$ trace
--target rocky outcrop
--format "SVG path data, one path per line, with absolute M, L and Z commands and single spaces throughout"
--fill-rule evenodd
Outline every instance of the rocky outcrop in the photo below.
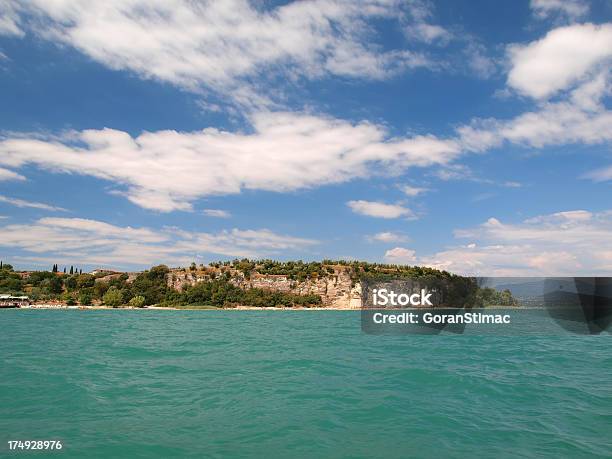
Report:
M 110 274 L 100 277 L 95 278 L 94 282 L 97 283 L 103 283 L 101 282 L 107 283 L 113 280 L 121 278 L 123 275 L 123 273 L 113 273 L 115 274 Z
M 99 277 L 96 277 L 94 281 L 96 283 L 104 282 L 107 283 L 113 280 L 118 279 L 127 274 L 127 278 L 126 281 L 131 284 L 141 272 L 128 272 L 124 273 L 120 272 L 118 273 L 114 273 Z
M 323 277 L 308 279 L 300 282 L 283 275 L 260 274 L 254 271 L 250 276 L 246 276 L 241 272 L 230 268 L 223 270 L 215 268 L 207 268 L 193 271 L 187 270 L 172 270 L 168 275 L 167 281 L 168 285 L 180 291 L 187 287 L 200 282 L 212 280 L 225 273 L 229 274 L 231 283 L 243 289 L 257 288 L 303 295 L 311 294 L 320 295 L 324 307 L 345 309 L 360 308 L 362 303 L 361 285 L 351 277 L 350 268 L 343 266 L 334 267 L 334 273 Z

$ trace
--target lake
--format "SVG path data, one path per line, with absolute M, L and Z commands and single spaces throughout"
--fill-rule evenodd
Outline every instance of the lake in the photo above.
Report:
M 597 336 L 552 333 L 550 321 L 542 320 L 542 333 L 519 336 L 464 334 L 374 336 L 361 332 L 360 311 L 310 311 L 6 310 L 0 312 L 0 455 L 24 456 L 34 454 L 8 450 L 8 440 L 61 440 L 63 447 L 60 452 L 38 452 L 34 457 L 294 457 L 298 458 L 455 457 L 612 457 L 612 343 L 609 333 Z

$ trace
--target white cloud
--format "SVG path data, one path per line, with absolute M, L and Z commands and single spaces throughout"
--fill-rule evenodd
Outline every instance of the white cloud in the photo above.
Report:
M 474 75 L 480 78 L 485 79 L 489 78 L 495 74 L 497 70 L 497 63 L 492 58 L 488 56 L 487 50 L 483 44 L 473 40 L 469 40 L 464 50 L 465 57 L 467 58 L 467 63 Z
M 145 228 L 140 229 L 129 227 L 120 227 L 96 220 L 77 218 L 58 218 L 46 217 L 38 220 L 39 225 L 49 228 L 53 228 L 62 231 L 81 231 L 90 234 L 95 234 L 103 238 L 109 238 L 131 240 L 139 241 L 143 243 L 148 243 L 163 242 L 167 238 Z
M 381 232 L 367 237 L 367 239 L 372 242 L 381 242 L 386 243 L 403 242 L 410 240 L 405 234 L 393 232 Z
M 217 209 L 204 209 L 203 211 L 204 215 L 211 217 L 220 218 L 229 218 L 231 215 L 231 213 L 225 210 Z
M 421 187 L 416 187 L 409 185 L 404 185 L 400 186 L 401 191 L 408 196 L 413 197 L 426 193 L 429 189 Z
M 72 46 L 93 59 L 113 69 L 128 70 L 146 78 L 153 78 L 193 90 L 206 86 L 223 91 L 227 96 L 237 89 L 236 97 L 250 99 L 257 96 L 255 89 L 246 87 L 247 78 L 264 75 L 273 67 L 292 77 L 316 78 L 328 75 L 381 79 L 407 67 L 427 66 L 429 62 L 421 56 L 405 49 L 384 49 L 375 42 L 375 29 L 368 20 L 397 21 L 411 5 L 393 0 L 368 0 L 357 2 L 346 0 L 305 0 L 265 9 L 260 1 L 234 0 L 195 2 L 184 0 L 108 0 L 97 2 L 86 0 L 15 0 L 8 5 L 17 5 L 24 16 L 35 18 L 29 31 L 49 40 Z M 266 102 L 265 97 L 260 101 L 249 100 L 258 104 Z
M 143 133 L 135 138 L 122 131 L 108 129 L 73 132 L 63 136 L 13 135 L 0 141 L 0 165 L 14 169 L 30 164 L 56 172 L 88 175 L 110 181 L 120 186 L 113 193 L 123 195 L 139 206 L 160 211 L 190 210 L 194 201 L 205 196 L 234 194 L 246 189 L 288 191 L 339 183 L 380 173 L 401 173 L 410 167 L 440 166 L 436 173 L 441 179 L 472 177 L 469 169 L 450 163 L 462 153 L 486 151 L 507 142 L 536 148 L 572 143 L 598 144 L 612 140 L 612 114 L 602 105 L 602 98 L 610 91 L 610 73 L 604 69 L 593 74 L 598 65 L 593 64 L 578 87 L 557 102 L 543 102 L 535 109 L 508 120 L 474 120 L 471 124 L 459 127 L 455 139 L 439 139 L 434 136 L 390 137 L 384 127 L 366 122 L 353 124 L 341 119 L 297 113 L 259 111 L 248 117 L 252 128 L 248 133 L 223 131 L 211 128 L 192 132 L 160 131 Z M 56 22 L 66 15 L 90 15 L 79 1 L 69 8 L 62 2 L 54 3 L 44 2 L 49 14 Z M 553 32 L 564 33 L 570 28 L 561 28 L 548 34 L 545 38 L 517 50 L 516 56 L 533 49 L 539 50 L 542 42 L 550 42 Z M 369 3 L 360 9 L 383 15 L 391 6 L 382 7 L 376 3 Z M 141 0 L 133 0 L 124 11 L 113 3 L 108 3 L 110 9 L 122 16 Z M 79 29 L 76 21 L 57 27 L 69 35 Z M 586 23 L 585 28 L 600 37 L 609 25 L 598 27 Z M 265 12 L 256 17 L 260 20 L 276 20 L 273 13 Z M 592 173 L 594 178 L 602 180 L 611 173 L 605 170 Z M 147 16 L 139 27 L 150 24 L 151 17 Z M 123 43 L 131 50 L 137 41 Z M 563 46 L 560 52 L 562 61 L 567 58 Z M 301 2 L 300 8 L 307 8 L 312 2 Z M 1 169 L 7 174 L 20 175 L 8 169 Z M 181 2 L 179 9 L 192 7 Z M 113 35 L 111 45 L 118 46 Z M 596 39 L 593 47 L 601 48 Z
M 463 180 L 480 181 L 474 174 L 470 168 L 461 164 L 449 164 L 434 170 L 432 174 L 439 179 L 444 181 L 457 180 Z M 466 128 L 460 128 L 457 130 L 461 133 L 461 137 L 466 149 L 473 150 L 472 145 L 463 138 L 463 130 Z
M 433 17 L 433 7 L 429 2 L 418 0 L 411 0 L 408 17 L 404 18 L 405 24 L 404 29 L 405 35 L 412 40 L 421 41 L 429 44 L 435 42 L 442 44 L 446 44 L 449 40 L 453 38 L 451 33 L 442 26 L 429 23 Z
M 460 274 L 490 277 L 499 276 L 550 276 L 561 275 L 574 276 L 582 273 L 583 269 L 571 254 L 562 250 L 553 252 L 541 251 L 531 246 L 519 245 L 483 245 L 470 244 L 447 249 L 429 257 L 424 257 L 419 260 L 428 266 Z
M 595 113 L 584 111 L 569 103 L 546 104 L 540 111 L 525 113 L 507 123 L 500 125 L 499 135 L 510 142 L 541 148 L 548 145 L 559 145 L 576 143 L 595 144 L 612 140 L 612 113 L 606 110 L 599 111 Z
M 415 166 L 422 167 L 447 163 L 458 155 L 459 149 L 455 142 L 428 136 L 405 138 L 388 138 L 385 128 L 366 122 L 355 124 L 342 120 L 303 114 L 280 112 L 263 112 L 252 116 L 253 132 L 249 134 L 227 132 L 211 128 L 189 133 L 170 131 L 146 132 L 134 138 L 122 131 L 108 129 L 73 132 L 61 138 L 33 136 L 13 137 L 0 141 L 0 165 L 15 168 L 33 164 L 52 171 L 88 175 L 111 181 L 125 186 L 123 193 L 133 202 L 141 207 L 163 211 L 190 210 L 192 201 L 204 196 L 239 193 L 243 189 L 278 191 L 282 192 L 342 182 L 375 174 L 396 172 Z
M 574 210 L 539 216 L 525 220 L 517 224 L 509 224 L 493 218 L 475 228 L 455 231 L 456 237 L 471 240 L 468 244 L 449 248 L 433 255 L 417 257 L 420 263 L 457 273 L 488 276 L 500 276 L 609 275 L 612 265 L 612 212 L 608 211 L 594 213 L 583 210 Z
M 607 166 L 600 169 L 596 170 L 590 172 L 583 177 L 591 179 L 594 181 L 597 182 L 609 181 L 612 180 L 612 166 Z
M 51 211 L 66 211 L 66 209 L 42 203 L 29 201 L 16 198 L 7 197 L 7 196 L 0 195 L 0 203 L 5 203 L 14 206 L 22 208 L 32 208 Z
M 572 20 L 576 20 L 586 16 L 589 12 L 589 7 L 588 3 L 582 0 L 531 0 L 530 6 L 537 18 L 544 19 L 556 15 L 560 15 Z
M 489 119 L 483 120 L 473 120 L 472 124 L 458 127 L 459 142 L 464 150 L 480 152 L 499 146 L 506 142 L 538 148 L 547 146 L 582 143 L 587 144 L 597 144 L 612 141 L 612 114 L 602 103 L 602 99 L 610 93 L 610 72 L 605 70 L 596 74 L 566 95 L 563 99 L 557 102 L 543 102 L 536 110 L 527 112 L 508 120 Z
M 539 99 L 545 99 L 577 82 L 598 67 L 605 67 L 612 56 L 612 24 L 595 25 L 588 23 L 561 27 L 550 31 L 544 38 L 526 45 L 514 45 L 509 48 L 509 54 L 512 67 L 508 76 L 508 84 L 521 93 Z
M 396 247 L 385 252 L 385 261 L 392 264 L 413 264 L 417 262 L 417 258 L 414 250 L 404 248 L 400 247 Z
M 353 212 L 362 215 L 379 218 L 392 219 L 402 217 L 415 218 L 413 211 L 398 204 L 388 204 L 381 202 L 377 202 L 361 200 L 348 201 L 347 204 Z
M 26 180 L 24 176 L 7 169 L 3 168 L 0 168 L 0 181 L 17 180 L 21 181 Z
M 185 265 L 196 259 L 202 260 L 202 254 L 256 258 L 266 254 L 272 254 L 290 250 L 302 250 L 315 244 L 317 241 L 277 234 L 268 230 L 225 230 L 217 233 L 189 232 L 174 228 L 168 228 L 157 230 L 116 226 L 100 221 L 76 218 L 42 218 L 31 224 L 16 224 L 0 226 L 0 246 L 21 250 L 34 255 L 85 264 L 121 267 L 134 266 L 148 266 L 160 263 Z
M 339 183 L 380 174 L 398 174 L 412 167 L 438 166 L 434 174 L 445 180 L 460 178 L 479 180 L 464 166 L 452 163 L 461 153 L 486 151 L 501 146 L 506 142 L 537 148 L 567 144 L 599 144 L 612 141 L 612 114 L 601 102 L 610 91 L 610 72 L 601 72 L 571 92 L 562 101 L 542 103 L 537 109 L 508 120 L 491 119 L 477 120 L 458 128 L 456 139 L 440 139 L 433 136 L 389 137 L 384 127 L 367 122 L 352 124 L 344 120 L 301 113 L 262 112 L 251 115 L 252 133 L 222 131 L 212 128 L 191 132 L 161 131 L 143 133 L 135 138 L 122 131 L 110 129 L 71 132 L 63 136 L 15 135 L 0 141 L 0 167 L 15 169 L 30 164 L 55 172 L 87 175 L 110 181 L 120 186 L 114 193 L 124 195 L 138 206 L 161 211 L 190 210 L 194 201 L 204 196 L 236 194 L 246 189 L 284 192 Z M 592 179 L 605 180 L 610 174 L 609 169 L 592 173 Z M 425 190 L 414 187 L 404 189 L 410 197 Z
M 143 133 L 135 138 L 122 131 L 110 129 L 71 132 L 63 136 L 15 135 L 0 141 L 0 165 L 7 171 L 32 164 L 51 171 L 87 175 L 108 180 L 120 186 L 114 193 L 124 195 L 138 206 L 161 211 L 190 210 L 194 201 L 205 196 L 235 194 L 247 189 L 283 192 L 338 183 L 379 174 L 398 174 L 412 167 L 438 166 L 434 174 L 445 180 L 461 178 L 479 181 L 465 166 L 450 163 L 462 153 L 483 151 L 502 146 L 505 142 L 537 148 L 567 144 L 599 144 L 612 141 L 612 114 L 601 101 L 610 91 L 610 72 L 602 71 L 570 92 L 561 101 L 541 103 L 537 109 L 507 120 L 492 119 L 478 120 L 458 128 L 456 138 L 440 139 L 433 136 L 389 137 L 384 127 L 367 122 L 352 124 L 344 120 L 301 113 L 275 112 L 260 112 L 251 116 L 252 132 L 228 132 L 211 128 L 192 132 L 160 131 Z M 610 176 L 610 170 L 594 171 L 591 178 L 603 180 Z M 410 196 L 420 193 L 423 189 L 411 187 L 404 190 Z
M 428 43 L 432 43 L 437 41 L 446 42 L 452 38 L 452 34 L 444 28 L 442 26 L 421 22 L 419 23 L 412 24 L 406 27 L 406 35 L 411 38 Z
M 24 34 L 20 27 L 19 15 L 18 15 L 15 2 L 8 0 L 0 0 L 0 36 L 23 36 Z
M 537 223 L 556 222 L 560 224 L 564 224 L 568 222 L 573 222 L 588 221 L 593 219 L 593 213 L 589 211 L 583 210 L 574 210 L 572 211 L 564 211 L 555 213 L 548 215 L 534 217 L 529 219 L 525 220 L 526 223 Z
M 585 82 L 570 93 L 570 101 L 577 107 L 588 112 L 595 112 L 602 111 L 603 107 L 601 100 L 603 97 L 610 94 L 610 72 L 605 70 L 593 76 L 591 80 Z

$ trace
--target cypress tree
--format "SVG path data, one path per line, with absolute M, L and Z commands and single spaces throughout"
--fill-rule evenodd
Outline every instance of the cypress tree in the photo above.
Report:
M 70 270 L 70 275 L 73 275 L 74 274 L 74 270 L 72 264 Z

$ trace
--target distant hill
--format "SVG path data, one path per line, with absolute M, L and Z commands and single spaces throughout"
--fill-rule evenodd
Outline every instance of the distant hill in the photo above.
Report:
M 543 299 L 545 295 L 549 295 L 555 292 L 566 293 L 575 295 L 580 292 L 589 294 L 592 290 L 592 286 L 586 277 L 583 281 L 581 278 L 546 278 L 528 278 L 522 281 L 514 282 L 510 278 L 488 279 L 486 285 L 500 291 L 506 290 L 510 290 L 514 297 L 524 300 L 528 299 L 532 300 L 537 298 Z

